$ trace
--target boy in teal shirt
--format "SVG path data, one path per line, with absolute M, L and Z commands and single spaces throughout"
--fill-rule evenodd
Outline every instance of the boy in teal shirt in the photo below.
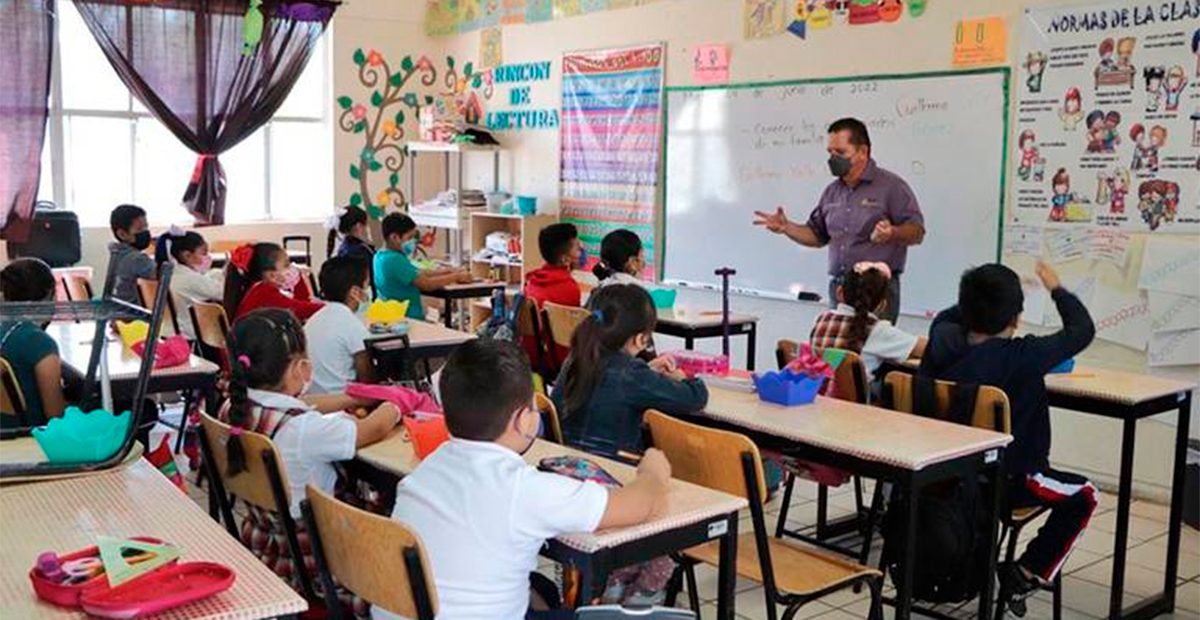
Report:
M 383 300 L 409 301 L 407 317 L 424 320 L 424 311 L 421 301 L 421 293 L 437 290 L 451 284 L 472 282 L 472 276 L 464 270 L 445 268 L 430 270 L 421 270 L 411 260 L 415 252 L 417 231 L 415 222 L 407 215 L 400 213 L 391 213 L 382 220 L 382 232 L 386 246 L 374 255 L 374 281 L 377 297 Z

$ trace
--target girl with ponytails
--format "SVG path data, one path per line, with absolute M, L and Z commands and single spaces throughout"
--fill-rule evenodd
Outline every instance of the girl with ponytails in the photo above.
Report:
M 646 266 L 643 244 L 637 234 L 627 229 L 618 229 L 606 234 L 601 243 L 600 259 L 593 268 L 593 274 L 599 279 L 601 287 L 617 284 L 633 284 L 645 288 L 650 284 L 641 278 Z
M 244 244 L 231 252 L 225 280 L 224 305 L 227 315 L 234 320 L 254 310 L 262 308 L 280 308 L 292 311 L 301 321 L 305 321 L 323 307 L 323 303 L 312 299 L 312 292 L 307 282 L 291 264 L 287 254 L 280 245 L 273 243 Z
M 304 527 L 300 515 L 300 502 L 305 496 L 305 486 L 311 484 L 332 495 L 339 480 L 335 462 L 353 459 L 357 449 L 382 440 L 400 422 L 400 411 L 392 404 L 382 404 L 361 420 L 343 413 L 323 413 L 335 399 L 301 399 L 312 379 L 313 367 L 307 354 L 304 328 L 290 311 L 279 309 L 261 309 L 247 314 L 235 323 L 228 338 L 231 363 L 229 398 L 219 417 L 233 428 L 227 443 L 227 475 L 234 476 L 246 469 L 246 456 L 240 437 L 247 431 L 271 437 L 285 470 L 290 500 L 289 511 L 296 520 L 304 548 Z M 278 527 L 276 514 L 247 504 L 247 518 L 242 522 L 241 541 L 278 575 L 286 576 L 293 588 L 302 591 L 282 528 Z M 306 554 L 304 567 L 315 577 L 315 561 Z M 355 613 L 365 616 L 366 602 L 355 601 Z
M 705 386 L 699 379 L 689 379 L 675 368 L 670 358 L 660 357 L 646 363 L 637 356 L 650 347 L 657 316 L 650 295 L 638 285 L 614 284 L 597 289 L 591 296 L 587 308 L 591 313 L 576 329 L 572 338 L 571 350 L 553 394 L 558 409 L 564 416 L 564 431 L 569 442 L 605 455 L 615 455 L 619 452 L 641 453 L 644 449 L 641 430 L 643 413 L 648 409 L 656 409 L 671 415 L 686 415 L 700 410 L 707 404 L 708 394 Z
M 367 212 L 358 206 L 349 205 L 337 211 L 326 220 L 325 226 L 328 231 L 327 246 L 327 257 L 348 257 L 365 261 L 369 266 L 374 258 L 375 248 L 370 243 L 370 232 Z
M 884 361 L 900 362 L 912 357 L 922 357 L 927 338 L 910 334 L 894 326 L 888 321 L 877 316 L 886 309 L 891 270 L 884 262 L 859 262 L 849 271 L 837 291 L 838 306 L 819 315 L 809 337 L 813 348 L 819 351 L 830 347 L 852 351 L 861 356 L 872 377 Z
M 190 340 L 196 340 L 195 329 L 188 310 L 194 302 L 222 303 L 224 293 L 224 279 L 222 270 L 212 268 L 212 259 L 206 239 L 195 231 L 183 231 L 173 226 L 160 236 L 156 245 L 156 262 L 160 264 L 172 259 L 176 265 L 170 280 L 170 289 L 179 330 Z

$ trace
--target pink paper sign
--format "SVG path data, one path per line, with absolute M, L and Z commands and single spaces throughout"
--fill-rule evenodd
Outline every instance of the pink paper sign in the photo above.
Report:
M 724 44 L 705 44 L 697 47 L 693 60 L 694 65 L 693 80 L 694 85 L 704 85 L 727 84 L 729 80 L 729 47 Z

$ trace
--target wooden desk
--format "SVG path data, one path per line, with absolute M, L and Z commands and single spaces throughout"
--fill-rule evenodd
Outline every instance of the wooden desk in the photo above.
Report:
M 608 573 L 618 568 L 645 561 L 700 544 L 717 537 L 721 537 L 721 557 L 730 559 L 719 566 L 719 585 L 720 599 L 718 617 L 733 619 L 738 511 L 748 505 L 744 499 L 674 479 L 666 497 L 667 506 L 663 513 L 651 521 L 640 525 L 592 533 L 581 533 L 562 536 L 549 542 L 542 555 L 563 564 L 580 568 L 584 576 L 581 600 L 590 600 L 602 592 Z M 356 458 L 379 474 L 373 480 L 386 496 L 387 506 L 394 502 L 394 486 L 399 479 L 415 470 L 419 463 L 404 433 L 399 431 L 380 443 L 360 449 Z M 542 440 L 537 440 L 524 459 L 533 466 L 545 457 L 566 455 L 586 457 L 598 463 L 623 483 L 634 479 L 635 468 Z
M 1192 393 L 1198 386 L 1194 383 L 1077 364 L 1073 373 L 1046 375 L 1046 383 L 1050 406 L 1120 420 L 1123 426 L 1118 488 L 1117 515 L 1108 619 L 1142 620 L 1173 612 L 1175 605 L 1177 587 L 1177 565 L 1181 535 L 1188 434 L 1190 423 Z M 1146 417 L 1177 410 L 1167 553 L 1162 592 L 1123 610 L 1124 585 L 1128 543 L 1130 507 L 1132 503 L 1132 479 L 1137 422 Z M 889 365 L 889 369 L 912 373 L 919 369 L 919 359 L 902 365 Z
M 404 334 L 373 333 L 365 340 L 365 344 L 382 367 L 386 376 L 410 379 L 415 376 L 414 365 L 417 360 L 448 356 L 458 345 L 476 338 L 474 334 L 451 329 L 439 324 L 407 318 L 408 331 Z
M 149 394 L 189 390 L 199 390 L 210 394 L 215 393 L 217 375 L 220 369 L 217 365 L 192 354 L 187 364 L 171 368 L 156 369 L 152 372 L 149 387 Z M 46 327 L 46 331 L 58 344 L 60 356 L 64 363 L 82 373 L 86 373 L 95 336 L 95 323 L 55 322 Z M 109 338 L 105 351 L 108 372 L 112 385 L 114 397 L 127 396 L 133 393 L 142 359 L 124 346 L 119 337 L 110 333 L 105 337 Z
M 881 481 L 889 481 L 899 485 L 907 497 L 915 497 L 924 487 L 940 481 L 974 475 L 987 468 L 994 480 L 1001 473 L 1003 448 L 1013 440 L 1009 435 L 925 418 L 845 401 L 820 397 L 812 404 L 798 407 L 785 407 L 763 402 L 754 394 L 714 387 L 709 389 L 709 402 L 702 414 L 707 423 L 746 434 L 761 446 L 793 456 L 837 467 Z M 905 620 L 911 615 L 913 571 L 915 552 L 917 501 L 907 503 L 906 535 L 903 552 L 904 588 L 898 588 L 896 600 L 896 619 Z M 991 502 L 991 562 L 995 562 L 998 517 L 1001 504 L 1001 485 L 997 484 Z M 983 620 L 991 620 L 993 583 L 988 579 L 980 596 L 979 617 Z
M 297 614 L 308 608 L 306 602 L 145 460 L 139 460 L 123 470 L 86 477 L 0 487 L 0 529 L 4 534 L 4 562 L 0 563 L 0 593 L 5 617 L 55 620 L 87 617 L 80 611 L 71 612 L 39 601 L 33 593 L 27 573 L 41 552 L 52 550 L 61 552 L 79 549 L 94 544 L 96 536 L 152 536 L 177 544 L 183 552 L 182 561 L 212 561 L 224 564 L 236 570 L 236 581 L 229 591 L 153 617 L 162 620 L 247 620 Z
M 661 334 L 684 338 L 686 349 L 693 350 L 695 339 L 723 337 L 724 333 L 721 312 L 683 312 L 673 309 L 659 309 L 658 319 L 655 331 Z M 758 318 L 750 315 L 730 313 L 729 336 L 745 335 L 747 339 L 746 360 L 747 369 L 753 371 L 755 367 L 757 324 Z
M 439 299 L 444 301 L 443 323 L 446 328 L 451 328 L 455 307 L 455 300 L 487 297 L 491 297 L 495 291 L 504 290 L 507 286 L 506 282 L 492 281 L 485 281 L 462 284 L 449 285 L 431 292 L 422 293 L 423 296 Z

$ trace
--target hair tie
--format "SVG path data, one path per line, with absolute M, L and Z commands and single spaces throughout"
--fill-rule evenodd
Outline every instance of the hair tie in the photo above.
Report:
M 237 426 L 232 426 L 229 433 L 230 437 L 238 437 L 242 435 L 244 431 L 243 427 Z
M 880 271 L 885 277 L 885 278 L 890 280 L 892 277 L 890 266 L 883 262 L 878 262 L 862 261 L 857 263 L 853 267 L 853 271 L 859 274 L 863 274 L 872 269 Z
M 592 316 L 596 322 L 600 323 L 604 323 L 604 312 L 600 309 L 596 309 L 592 311 Z
M 331 231 L 339 231 L 341 218 L 347 213 L 347 209 L 344 207 L 340 207 L 324 221 L 324 229 Z
M 250 244 L 243 244 L 233 250 L 230 254 L 229 262 L 242 273 L 246 273 L 249 269 L 255 253 L 254 246 Z
M 251 365 L 251 360 L 248 355 L 242 354 L 237 357 L 237 360 L 245 369 L 249 369 Z

